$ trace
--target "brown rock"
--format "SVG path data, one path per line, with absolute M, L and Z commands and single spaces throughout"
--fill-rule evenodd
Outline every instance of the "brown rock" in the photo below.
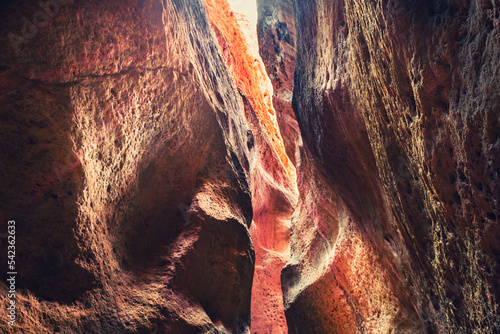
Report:
M 126 3 L 104 1 L 64 1 L 48 15 L 35 2 L 21 1 L 9 5 L 1 14 L 0 98 L 2 123 L 0 160 L 2 171 L 1 202 L 2 234 L 8 219 L 16 221 L 17 327 L 8 326 L 3 315 L 0 320 L 1 332 L 46 333 L 64 332 L 87 333 L 152 333 L 245 332 L 249 331 L 251 287 L 254 263 L 254 252 L 248 228 L 252 218 L 246 126 L 243 105 L 221 56 L 208 24 L 203 4 L 198 1 L 130 1 Z M 25 34 L 24 41 L 11 46 L 8 33 L 22 36 L 24 17 L 40 26 Z M 6 263 L 6 239 L 2 239 L 1 263 Z M 1 293 L 2 308 L 10 301 Z M 2 292 L 5 288 L 5 273 L 2 269 Z
M 6 316 L 0 317 L 0 329 L 7 333 L 242 333 L 406 333 L 500 333 L 499 313 L 500 285 L 499 209 L 500 105 L 500 6 L 493 1 L 381 1 L 343 0 L 293 1 L 293 15 L 290 0 L 259 1 L 258 45 L 248 34 L 248 25 L 224 0 L 186 1 L 100 1 L 46 0 L 40 3 L 6 1 L 0 15 L 0 136 L 2 143 L 0 150 L 0 262 L 6 264 L 6 221 L 16 220 L 16 328 L 8 325 Z M 9 302 L 6 270 L 2 269 L 0 306 L 6 309 Z M 293 88 L 293 112 L 289 102 Z
M 498 82 L 500 73 L 498 6 L 492 3 L 430 2 L 423 3 L 345 0 L 337 1 L 294 2 L 297 37 L 297 54 L 293 103 L 304 141 L 298 172 L 300 194 L 299 207 L 292 224 L 291 258 L 282 275 L 287 319 L 290 332 L 346 333 L 355 332 L 385 333 L 389 332 L 490 333 L 498 331 L 499 269 L 498 226 L 499 102 Z

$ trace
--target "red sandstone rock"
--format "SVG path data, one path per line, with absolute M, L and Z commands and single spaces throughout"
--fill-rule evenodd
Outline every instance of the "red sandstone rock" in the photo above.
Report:
M 208 25 L 203 4 L 198 1 L 85 1 L 69 1 L 47 18 L 47 22 L 15 49 L 9 44 L 8 33 L 22 34 L 24 16 L 30 20 L 42 10 L 35 2 L 19 1 L 1 10 L 0 92 L 2 181 L 0 199 L 1 233 L 5 232 L 7 219 L 17 221 L 17 330 L 7 324 L 2 312 L 0 327 L 4 333 L 140 333 L 249 332 L 250 301 L 254 262 L 254 252 L 248 228 L 252 218 L 246 124 L 243 106 Z M 3 309 L 9 302 L 5 293 L 5 272 L 2 268 L 1 303 Z M 0 262 L 6 263 L 5 239 L 1 239 Z
M 500 78 L 499 6 L 496 2 L 320 0 L 294 2 L 297 43 L 288 0 L 260 3 L 259 38 L 262 64 L 246 43 L 238 22 L 223 0 L 190 1 L 60 2 L 52 10 L 27 1 L 7 2 L 0 16 L 0 93 L 1 137 L 0 234 L 5 233 L 7 220 L 17 220 L 17 329 L 7 326 L 7 318 L 0 316 L 0 328 L 7 333 L 248 333 L 251 317 L 253 333 L 494 333 L 499 331 L 500 272 L 498 211 Z M 288 102 L 295 46 L 297 50 L 293 102 L 304 140 L 297 160 L 298 130 Z M 7 308 L 5 274 L 2 270 L 0 307 Z M 297 161 L 299 199 L 296 205 L 294 166 Z M 285 261 L 289 261 L 281 274 L 284 306 L 281 297 L 279 273 Z M 274 93 L 270 92 L 263 65 L 271 77 Z M 0 263 L 6 263 L 6 252 L 0 251 Z
M 226 62 L 244 99 L 247 122 L 252 132 L 252 140 L 254 148 L 251 152 L 250 165 L 250 177 L 253 212 L 253 221 L 250 229 L 255 248 L 256 264 L 252 292 L 252 314 L 251 333 L 288 333 L 284 312 L 280 275 L 282 269 L 288 259 L 289 251 L 289 225 L 296 201 L 296 190 L 295 169 L 287 153 L 274 107 L 273 88 L 258 53 L 257 41 L 250 30 L 255 28 L 249 27 L 246 21 L 233 12 L 225 0 L 206 0 L 207 10 Z
M 277 119 L 284 142 L 287 154 L 295 165 L 296 162 L 300 133 L 291 104 L 293 91 L 293 80 L 296 50 L 295 49 L 295 28 L 293 12 L 292 1 L 288 0 L 257 0 L 259 17 L 257 29 L 259 42 L 259 50 L 269 76 L 273 85 L 274 92 L 273 97 L 273 104 L 277 113 Z
M 291 333 L 389 333 L 492 333 L 500 330 L 498 306 L 500 293 L 498 202 L 499 186 L 499 104 L 500 54 L 499 5 L 489 1 L 473 2 L 346 1 L 294 1 L 297 35 L 297 56 L 293 100 L 304 143 L 298 168 L 299 205 L 291 229 L 291 258 L 282 275 L 287 321 Z

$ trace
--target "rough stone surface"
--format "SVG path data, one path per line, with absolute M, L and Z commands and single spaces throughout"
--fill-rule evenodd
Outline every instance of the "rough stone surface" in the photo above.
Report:
M 286 151 L 291 160 L 295 165 L 298 152 L 298 146 L 300 139 L 300 133 L 296 119 L 292 108 L 293 80 L 296 50 L 295 49 L 295 29 L 292 0 L 258 0 L 258 19 L 257 32 L 259 44 L 259 51 L 266 68 L 267 73 L 273 85 L 274 92 L 273 97 L 273 104 L 277 114 L 277 119 L 285 145 Z
M 47 8 L 48 14 L 34 1 L 9 2 L 1 11 L 0 101 L 1 129 L 0 167 L 2 171 L 0 201 L 1 231 L 6 231 L 7 219 L 17 221 L 17 328 L 9 327 L 2 311 L 0 326 L 2 333 L 245 333 L 249 331 L 251 287 L 254 267 L 254 252 L 248 228 L 252 218 L 250 186 L 247 181 L 250 171 L 248 142 L 244 106 L 225 64 L 207 20 L 204 5 L 199 1 L 124 1 L 60 1 L 60 5 Z M 1 308 L 7 308 L 5 272 L 2 268 Z M 6 239 L 1 239 L 0 262 L 6 263 Z M 26 19 L 39 25 L 25 28 L 24 42 L 19 42 Z
M 3 1 L 0 17 L 0 172 L 0 264 L 7 261 L 5 232 L 7 220 L 16 220 L 16 327 L 9 327 L 2 311 L 0 330 L 6 333 L 385 333 L 500 333 L 500 234 L 498 197 L 500 192 L 500 6 L 497 0 L 390 0 L 293 0 L 293 16 L 289 0 L 259 1 L 258 45 L 245 34 L 245 25 L 224 0 L 174 0 L 82 1 L 78 0 Z M 7 309 L 6 270 L 0 270 L 0 308 Z M 289 104 L 293 88 L 293 113 Z
M 380 333 L 493 333 L 499 331 L 500 270 L 499 223 L 499 173 L 500 47 L 499 4 L 494 1 L 372 1 L 354 0 L 332 1 L 297 1 L 294 5 L 297 40 L 297 55 L 293 102 L 304 143 L 298 168 L 300 199 L 291 227 L 291 258 L 282 274 L 287 321 L 291 333 L 346 333 L 357 332 Z
M 285 144 L 288 138 L 281 135 L 278 112 L 274 107 L 273 87 L 267 75 L 264 64 L 259 55 L 258 43 L 255 34 L 255 27 L 250 27 L 244 17 L 232 10 L 225 0 L 205 0 L 210 18 L 227 64 L 244 99 L 246 120 L 251 132 L 251 141 L 255 149 L 250 152 L 250 178 L 253 212 L 253 222 L 250 230 L 255 249 L 255 272 L 252 290 L 251 317 L 251 332 L 260 334 L 271 333 L 288 333 L 284 312 L 280 273 L 289 256 L 289 227 L 292 214 L 297 201 L 295 169 L 286 151 Z

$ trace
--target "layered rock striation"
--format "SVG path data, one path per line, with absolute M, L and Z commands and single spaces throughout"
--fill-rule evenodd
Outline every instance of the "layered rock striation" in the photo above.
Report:
M 293 104 L 304 142 L 297 171 L 300 191 L 299 204 L 291 225 L 291 257 L 282 275 L 286 315 L 290 333 L 389 333 L 490 333 L 499 331 L 498 312 L 500 276 L 498 205 L 499 183 L 499 119 L 500 37 L 498 4 L 490 1 L 472 2 L 448 1 L 443 2 L 373 1 L 319 1 L 294 1 L 297 47 Z

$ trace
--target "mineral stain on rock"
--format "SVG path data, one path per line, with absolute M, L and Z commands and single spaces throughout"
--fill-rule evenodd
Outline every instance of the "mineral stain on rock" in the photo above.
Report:
M 0 302 L 1 333 L 326 333 L 500 333 L 500 252 L 499 197 L 500 161 L 500 4 L 490 0 L 473 1 L 257 0 L 258 22 L 255 28 L 225 0 L 33 1 L 2 1 L 0 28 L 0 172 Z M 8 267 L 9 221 L 15 221 L 15 296 Z

